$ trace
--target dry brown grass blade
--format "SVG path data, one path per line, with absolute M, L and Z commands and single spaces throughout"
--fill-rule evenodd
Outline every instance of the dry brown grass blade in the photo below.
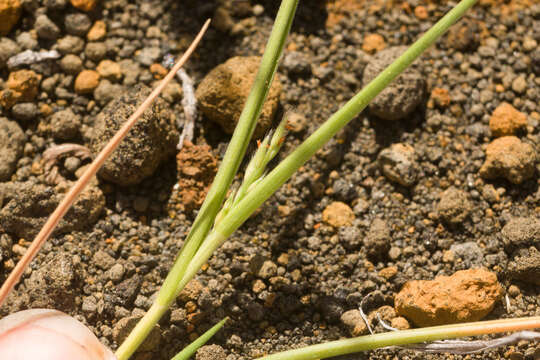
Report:
M 198 34 L 190 46 L 161 82 L 135 112 L 126 122 L 98 155 L 95 159 L 66 195 L 62 201 L 48 219 L 26 252 L 17 264 L 0 289 L 0 307 L 4 303 L 7 297 L 20 278 L 27 266 L 36 255 L 42 246 L 52 233 L 59 222 L 69 209 L 77 197 L 100 168 L 113 151 L 117 148 L 119 144 L 133 126 L 137 120 L 161 92 L 170 80 L 174 77 L 176 73 L 185 63 L 189 58 L 197 46 L 209 26 L 210 20 L 207 20 Z

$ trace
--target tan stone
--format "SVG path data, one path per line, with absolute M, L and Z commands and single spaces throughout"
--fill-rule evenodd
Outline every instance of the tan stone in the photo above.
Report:
M 85 94 L 92 93 L 94 89 L 98 86 L 100 77 L 99 73 L 93 70 L 82 70 L 79 74 L 75 80 L 74 88 L 76 93 L 81 94 Z
M 249 57 L 234 57 L 213 69 L 202 81 L 196 91 L 196 96 L 199 101 L 199 107 L 207 118 L 219 124 L 226 133 L 232 133 L 237 123 L 256 76 L 261 58 L 257 56 Z M 276 76 L 272 84 L 266 101 L 263 106 L 261 114 L 253 137 L 258 138 L 263 136 L 271 124 L 277 109 L 282 86 L 278 76 Z
M 369 34 L 365 36 L 363 41 L 362 48 L 365 52 L 371 53 L 375 53 L 382 50 L 386 47 L 386 44 L 384 39 L 381 35 L 377 34 Z
M 117 81 L 121 79 L 123 74 L 121 68 L 119 64 L 113 61 L 109 60 L 104 60 L 99 63 L 99 64 L 97 68 L 97 71 L 101 77 L 111 80 Z
M 479 170 L 479 174 L 486 179 L 493 179 L 503 177 L 514 184 L 519 184 L 533 177 L 535 172 L 535 165 L 537 157 L 534 147 L 532 145 L 523 142 L 518 138 L 514 136 L 504 136 L 492 141 L 488 146 L 486 150 L 486 158 L 485 162 Z
M 106 35 L 106 25 L 104 21 L 98 20 L 92 25 L 92 26 L 86 36 L 87 36 L 87 40 L 92 41 L 98 41 L 103 39 Z
M 480 320 L 492 310 L 496 302 L 502 297 L 503 291 L 497 280 L 496 274 L 484 269 L 471 269 L 457 272 L 451 276 L 440 276 L 431 281 L 417 280 L 407 282 L 402 289 L 395 297 L 395 307 L 398 314 L 404 316 L 418 326 L 431 326 Z
M 490 118 L 489 125 L 493 136 L 497 137 L 509 135 L 515 135 L 518 131 L 526 128 L 527 122 L 526 115 L 517 110 L 511 105 L 507 103 L 503 103 L 497 107 Z
M 450 105 L 451 99 L 448 90 L 441 88 L 434 88 L 431 93 L 430 100 L 428 106 L 430 107 L 437 106 L 443 108 L 447 107 Z
M 322 214 L 323 221 L 328 224 L 334 227 L 350 226 L 355 218 L 354 214 L 351 208 L 346 204 L 342 202 L 333 202 L 325 208 Z
M 20 17 L 21 13 L 21 4 L 19 0 L 0 0 L 0 35 L 2 36 L 7 35 L 18 21 Z
M 97 0 L 70 0 L 70 3 L 76 8 L 83 11 L 88 12 L 94 9 L 97 4 Z

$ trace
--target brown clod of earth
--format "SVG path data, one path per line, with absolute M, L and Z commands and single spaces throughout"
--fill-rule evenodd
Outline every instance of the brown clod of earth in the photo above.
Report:
M 98 86 L 100 77 L 99 73 L 93 70 L 82 70 L 78 75 L 75 80 L 74 89 L 76 93 L 81 94 L 85 94 L 92 93 L 97 86 Z
M 217 171 L 217 161 L 211 152 L 210 146 L 206 145 L 195 145 L 188 141 L 186 141 L 177 157 L 178 180 L 179 190 L 180 202 L 185 211 L 191 211 L 197 208 L 202 204 L 210 185 Z
M 213 69 L 202 81 L 196 91 L 196 97 L 199 102 L 199 107 L 206 117 L 220 125 L 226 133 L 232 134 L 235 128 L 256 76 L 261 59 L 257 56 L 244 57 L 238 56 L 230 59 Z M 263 106 L 254 134 L 255 139 L 262 137 L 271 124 L 278 106 L 282 85 L 277 74 L 270 88 L 266 101 Z
M 495 304 L 504 294 L 495 274 L 485 269 L 460 270 L 451 276 L 440 276 L 431 281 L 423 280 L 416 280 L 407 282 L 402 289 L 395 297 L 395 307 L 398 314 L 404 316 L 418 326 L 431 326 L 480 320 L 492 310 Z
M 382 50 L 386 47 L 386 44 L 384 39 L 381 35 L 377 34 L 369 34 L 364 37 L 364 38 L 362 46 L 362 50 L 363 50 L 368 53 L 372 54 Z
M 503 103 L 494 110 L 489 122 L 489 126 L 493 136 L 497 137 L 511 135 L 515 135 L 519 131 L 526 128 L 527 123 L 527 119 L 526 115 L 516 109 L 511 105 L 507 103 Z
M 514 184 L 519 184 L 533 177 L 535 172 L 536 153 L 532 145 L 523 142 L 518 138 L 514 136 L 505 136 L 496 139 L 489 144 L 486 150 L 486 158 L 485 162 L 479 170 L 479 174 L 486 179 L 493 179 L 503 177 Z

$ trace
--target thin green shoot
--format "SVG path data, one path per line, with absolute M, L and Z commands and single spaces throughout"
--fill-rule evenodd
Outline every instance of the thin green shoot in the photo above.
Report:
M 225 318 L 219 322 L 200 336 L 194 341 L 177 354 L 172 360 L 189 360 L 194 353 L 201 347 L 205 344 L 224 326 L 228 318 Z

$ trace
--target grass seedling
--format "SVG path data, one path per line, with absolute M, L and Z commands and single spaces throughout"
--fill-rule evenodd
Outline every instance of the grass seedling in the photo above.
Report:
M 218 172 L 188 236 L 152 307 L 116 352 L 117 360 L 126 360 L 132 355 L 180 292 L 222 243 L 265 201 L 329 140 L 342 128 L 366 108 L 369 102 L 405 69 L 409 66 L 476 2 L 476 0 L 463 0 L 418 40 L 402 55 L 339 110 L 271 171 L 265 175 L 267 164 L 276 154 L 283 141 L 285 122 L 281 123 L 273 134 L 262 141 L 245 171 L 244 180 L 240 187 L 224 202 L 225 196 L 239 167 L 246 150 L 281 56 L 287 35 L 291 26 L 298 0 L 283 0 L 281 5 L 254 84 Z M 317 345 L 269 356 L 265 359 L 320 359 L 343 354 L 389 346 L 401 346 L 414 343 L 466 336 L 530 329 L 540 327 L 540 316 L 523 319 L 510 319 L 391 332 Z M 74 196 L 78 194 L 103 163 L 114 147 L 108 145 L 93 163 L 65 198 L 73 197 L 70 201 L 63 201 L 37 237 L 38 245 L 32 245 L 25 261 L 31 260 L 73 201 Z M 176 356 L 174 360 L 186 359 L 205 341 L 223 325 L 223 320 L 198 340 Z M 25 269 L 17 264 L 15 275 L 10 276 L 0 291 L 0 305 Z M 183 63 L 179 62 L 167 76 L 162 84 L 171 79 Z M 123 135 L 115 136 L 116 145 L 131 126 L 122 127 Z M 156 89 L 152 94 L 156 96 L 160 90 Z

